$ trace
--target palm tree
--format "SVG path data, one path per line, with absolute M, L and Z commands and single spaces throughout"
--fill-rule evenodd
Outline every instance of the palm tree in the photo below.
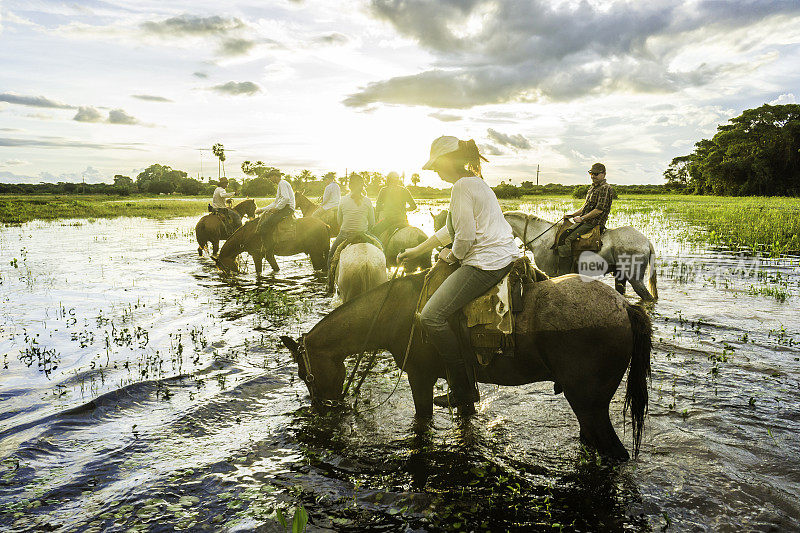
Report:
M 221 175 L 225 175 L 224 170 L 224 164 L 225 158 L 224 147 L 221 143 L 217 143 L 212 146 L 212 151 L 213 155 L 219 159 L 218 166 L 218 180 Z M 220 175 L 220 166 L 222 170 Z

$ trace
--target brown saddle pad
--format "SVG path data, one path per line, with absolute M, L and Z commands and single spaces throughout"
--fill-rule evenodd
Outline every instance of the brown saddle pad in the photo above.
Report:
M 533 268 L 527 256 L 516 260 L 509 273 L 503 280 L 463 308 L 463 321 L 468 329 L 469 341 L 479 363 L 486 365 L 490 363 L 494 355 L 498 353 L 514 354 L 514 307 L 512 289 L 517 283 L 524 283 L 546 279 L 547 275 Z M 452 265 L 440 260 L 427 274 L 417 307 L 417 315 L 421 312 L 427 302 L 447 277 L 457 269 L 459 265 Z

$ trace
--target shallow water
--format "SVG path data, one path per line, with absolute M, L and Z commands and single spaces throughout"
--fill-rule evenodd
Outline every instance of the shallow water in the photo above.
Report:
M 576 421 L 563 396 L 553 396 L 550 382 L 514 388 L 483 386 L 479 414 L 464 426 L 439 409 L 429 429 L 414 428 L 411 396 L 405 378 L 385 405 L 399 374 L 392 362 L 382 360 L 363 388 L 358 409 L 324 415 L 308 409 L 308 393 L 278 335 L 298 336 L 331 310 L 323 280 L 303 255 L 278 259 L 282 271 L 258 284 L 251 273 L 225 280 L 207 258 L 198 259 L 193 241 L 194 218 L 38 222 L 0 229 L 0 513 L 0 526 L 8 530 L 135 530 L 210 529 L 282 531 L 275 509 L 289 517 L 300 504 L 309 513 L 309 530 L 502 530 L 603 529 L 699 531 L 784 530 L 800 528 L 800 389 L 800 320 L 797 315 L 800 276 L 797 258 L 755 259 L 691 244 L 687 237 L 698 230 L 654 213 L 619 210 L 613 225 L 633 224 L 651 237 L 659 253 L 659 301 L 651 310 L 655 327 L 650 412 L 639 458 L 615 467 L 581 451 Z M 551 218 L 564 211 L 565 202 L 522 204 L 521 209 Z M 624 435 L 620 393 L 611 406 L 613 424 L 630 448 L 630 425 Z M 427 210 L 438 211 L 431 201 L 414 220 L 429 233 L 433 229 Z

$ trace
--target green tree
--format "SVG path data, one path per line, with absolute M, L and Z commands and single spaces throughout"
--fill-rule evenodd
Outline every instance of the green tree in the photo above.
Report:
M 137 175 L 136 182 L 139 191 L 155 193 L 170 193 L 175 191 L 181 180 L 187 176 L 187 172 L 173 169 L 168 166 L 157 164 L 153 164 Z
M 727 195 L 800 195 L 800 104 L 787 104 L 774 106 L 767 105 L 747 110 L 720 127 L 712 139 L 703 139 L 695 145 L 695 150 L 690 154 L 674 158 L 663 174 L 669 186 L 686 187 L 694 192 Z
M 218 178 L 224 175 L 224 162 L 226 158 L 224 151 L 224 147 L 221 143 L 217 143 L 212 146 L 212 152 L 214 156 L 218 158 Z M 220 174 L 220 168 L 222 169 Z
M 421 180 L 420 175 L 417 173 L 413 173 L 411 176 L 411 182 L 413 186 L 418 186 L 418 185 Z

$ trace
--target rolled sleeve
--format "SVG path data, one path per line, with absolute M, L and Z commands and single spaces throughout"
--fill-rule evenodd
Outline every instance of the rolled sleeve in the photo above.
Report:
M 434 233 L 443 247 L 453 242 L 447 227 L 446 225 L 441 228 Z
M 458 260 L 462 260 L 466 256 L 477 237 L 476 230 L 474 213 L 472 211 L 472 204 L 468 188 L 460 187 L 458 191 L 454 191 L 451 202 L 451 216 L 454 233 L 453 240 L 453 254 Z M 454 187 L 458 187 L 458 182 Z

